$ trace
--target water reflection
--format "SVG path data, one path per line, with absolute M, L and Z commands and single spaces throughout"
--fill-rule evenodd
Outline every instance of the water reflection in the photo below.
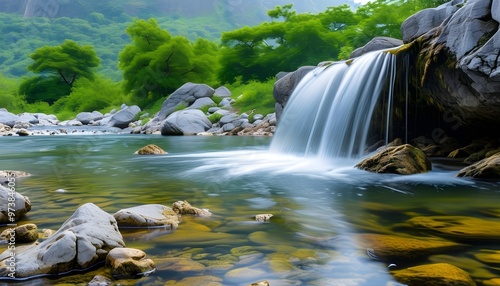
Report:
M 209 218 L 183 217 L 178 229 L 173 232 L 156 229 L 144 230 L 122 229 L 127 246 L 142 249 L 159 265 L 159 272 L 135 282 L 162 285 L 171 280 L 180 281 L 188 277 L 208 275 L 220 278 L 223 285 L 242 285 L 266 278 L 274 285 L 335 285 L 341 283 L 348 285 L 388 285 L 393 282 L 388 270 L 389 263 L 373 260 L 357 239 L 361 233 L 375 233 L 421 237 L 431 236 L 404 225 L 406 221 L 416 216 L 447 215 L 495 216 L 500 217 L 497 204 L 500 189 L 498 183 L 471 181 L 454 177 L 454 169 L 439 165 L 429 174 L 406 176 L 372 174 L 352 168 L 353 162 L 327 162 L 268 153 L 269 138 L 215 137 L 174 137 L 110 135 L 90 138 L 85 136 L 21 138 L 1 138 L 0 168 L 26 171 L 34 175 L 19 181 L 18 191 L 29 197 L 34 204 L 25 221 L 36 223 L 40 229 L 49 228 L 56 229 L 83 203 L 92 202 L 109 213 L 142 204 L 157 203 L 170 206 L 174 201 L 187 200 L 193 205 L 209 209 L 214 215 Z M 500 248 L 495 245 L 476 245 L 454 254 L 442 253 L 423 261 L 453 261 L 474 276 L 478 266 L 470 261 L 473 254 L 486 250 L 494 251 Z M 151 143 L 156 144 L 170 152 L 165 156 L 138 156 L 133 154 L 138 148 Z M 258 213 L 273 213 L 273 217 L 270 222 L 258 223 L 252 219 Z M 486 265 L 490 277 L 495 277 L 494 267 Z M 172 268 L 173 263 L 190 265 L 180 269 Z M 43 283 L 56 284 L 65 280 L 57 279 Z M 89 277 L 81 276 L 82 282 Z

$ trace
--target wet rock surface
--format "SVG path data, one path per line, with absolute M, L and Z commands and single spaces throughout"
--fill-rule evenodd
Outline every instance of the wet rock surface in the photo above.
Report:
M 476 284 L 471 278 L 469 274 L 463 270 L 450 264 L 444 263 L 439 263 L 435 264 L 430 264 L 412 267 L 402 270 L 393 271 L 392 273 L 396 280 L 410 286 L 416 285 L 449 286 L 449 285 L 464 286 L 475 286 Z

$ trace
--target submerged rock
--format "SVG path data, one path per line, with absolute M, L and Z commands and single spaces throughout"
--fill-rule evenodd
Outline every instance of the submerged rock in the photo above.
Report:
M 259 214 L 254 217 L 256 221 L 261 222 L 269 221 L 273 215 L 271 214 Z
M 18 193 L 7 187 L 0 185 L 0 223 L 13 223 L 18 220 L 28 212 L 31 210 L 31 203 L 28 197 L 22 195 Z M 9 202 L 12 202 L 13 199 L 15 206 L 13 207 L 8 205 Z
M 409 261 L 424 258 L 432 254 L 440 253 L 455 249 L 461 246 L 456 243 L 443 240 L 425 240 L 406 237 L 402 237 L 393 235 L 375 234 L 360 234 L 359 236 L 360 244 L 367 249 L 367 251 L 371 258 L 384 261 L 390 262 Z
M 407 269 L 392 271 L 392 274 L 398 282 L 411 286 L 429 285 L 436 286 L 447 286 L 451 285 L 458 286 L 474 286 L 476 285 L 468 273 L 461 269 L 450 264 L 444 263 L 437 263 L 435 264 L 430 264 L 407 268 Z
M 457 176 L 460 177 L 469 177 L 481 179 L 491 179 L 500 180 L 500 153 L 496 153 L 496 154 L 482 160 L 460 170 Z
M 203 216 L 207 217 L 212 215 L 208 209 L 200 209 L 192 206 L 186 201 L 178 201 L 173 204 L 172 209 L 178 214 L 184 215 L 185 214 L 189 214 L 199 216 Z
M 158 204 L 149 204 L 120 210 L 113 215 L 117 222 L 119 226 L 140 227 L 147 227 L 158 226 L 169 227 L 173 230 L 177 228 L 179 223 L 179 220 L 176 212 L 175 212 L 170 208 L 166 206 Z
M 458 240 L 463 241 L 492 240 L 496 240 L 500 239 L 500 222 L 497 220 L 489 220 L 472 217 L 462 216 L 427 216 L 423 217 L 415 217 L 409 220 L 408 223 L 415 227 L 425 228 L 442 235 L 448 237 Z
M 115 248 L 109 252 L 106 258 L 106 266 L 110 267 L 114 278 L 118 279 L 135 278 L 148 275 L 154 272 L 156 268 L 155 263 L 150 259 L 146 259 L 146 253 L 142 251 L 137 249 L 127 248 Z
M 161 155 L 168 154 L 168 153 L 158 146 L 154 144 L 150 144 L 141 148 L 134 153 L 134 154 L 145 155 Z
M 172 280 L 168 281 L 163 285 L 168 286 L 190 286 L 194 285 L 199 286 L 223 286 L 222 281 L 223 283 L 223 279 L 219 277 L 207 275 L 206 275 L 201 276 L 189 277 L 183 279 L 179 281 Z
M 116 220 L 110 215 L 91 203 L 87 203 L 78 208 L 75 212 L 61 227 L 56 233 L 39 244 L 16 248 L 16 277 L 21 278 L 29 277 L 42 274 L 59 274 L 78 269 L 85 269 L 99 262 L 104 261 L 108 252 L 113 249 L 125 246 L 117 225 Z M 8 250 L 0 255 L 0 276 L 5 276 L 9 274 L 8 261 L 10 255 Z
M 399 146 L 389 147 L 383 150 L 371 157 L 364 160 L 355 166 L 357 168 L 368 171 L 378 173 L 391 173 L 405 175 L 429 172 L 432 167 L 430 162 L 424 152 L 419 149 L 408 144 Z

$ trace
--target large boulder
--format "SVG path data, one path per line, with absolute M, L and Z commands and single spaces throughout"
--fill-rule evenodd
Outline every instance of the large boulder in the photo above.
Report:
M 183 110 L 172 113 L 169 117 L 162 122 L 161 135 L 194 135 L 198 133 L 204 132 L 211 128 L 212 124 L 207 118 L 203 112 L 197 109 L 190 109 L 186 110 Z
M 140 107 L 136 105 L 133 106 L 125 107 L 111 116 L 107 124 L 108 126 L 122 128 L 127 128 L 131 122 L 135 121 L 134 120 L 141 111 Z
M 358 57 L 369 52 L 374 51 L 388 49 L 397 47 L 402 45 L 403 41 L 401 40 L 388 37 L 376 37 L 371 40 L 364 46 L 356 49 L 351 53 L 350 58 L 353 58 Z
M 500 62 L 498 58 L 500 47 L 500 33 L 498 29 L 500 20 L 500 0 L 472 0 L 459 4 L 453 2 L 436 10 L 420 12 L 409 18 L 403 25 L 402 31 L 406 41 L 417 38 L 413 43 L 417 48 L 416 70 L 420 71 L 416 84 L 423 97 L 430 97 L 429 101 L 433 101 L 442 110 L 452 115 L 461 125 L 469 127 L 477 127 L 494 126 L 500 124 Z M 440 24 L 436 26 L 441 18 L 445 18 Z M 420 36 L 425 30 L 429 31 Z M 429 30 L 432 26 L 436 27 Z
M 298 69 L 283 76 L 275 82 L 273 90 L 273 96 L 276 101 L 275 107 L 276 115 L 276 119 L 280 117 L 286 104 L 293 92 L 296 87 L 305 75 L 317 67 L 313 66 L 303 66 Z
M 214 89 L 209 86 L 205 84 L 197 84 L 189 82 L 185 84 L 171 94 L 164 102 L 160 111 L 157 115 L 158 121 L 162 121 L 174 112 L 181 106 L 187 107 L 194 103 L 197 99 L 207 97 L 212 97 L 214 93 Z
M 22 278 L 45 274 L 59 274 L 78 269 L 85 269 L 100 262 L 105 261 L 107 253 L 114 248 L 125 246 L 122 236 L 119 231 L 116 221 L 113 216 L 105 212 L 95 205 L 91 203 L 87 203 L 78 208 L 75 212 L 61 227 L 57 232 L 39 244 L 16 248 L 15 265 L 15 274 L 17 278 Z M 0 276 L 7 276 L 11 272 L 9 259 L 11 251 L 8 250 L 0 255 Z
M 431 163 L 423 151 L 409 144 L 389 147 L 366 159 L 356 165 L 357 168 L 368 171 L 378 173 L 391 173 L 405 175 L 424 173 L 430 171 L 432 167 Z
M 0 184 L 0 224 L 13 223 L 17 221 L 28 212 L 31 210 L 31 203 L 28 197 L 22 195 L 10 188 L 7 183 L 5 187 Z M 10 203 L 14 203 L 14 206 L 8 204 Z
M 7 111 L 8 110 L 0 110 L 0 123 L 8 126 L 13 127 L 17 121 L 20 121 L 20 117 Z
M 77 115 L 76 120 L 81 122 L 83 125 L 87 125 L 93 121 L 97 121 L 103 118 L 103 114 L 98 111 L 95 111 L 91 112 L 82 112 Z
M 460 170 L 457 176 L 460 177 L 469 177 L 481 179 L 491 179 L 500 180 L 500 152 L 464 168 Z
M 158 204 L 149 204 L 120 210 L 113 215 L 117 222 L 119 226 L 132 227 L 148 227 L 157 226 L 168 227 L 172 230 L 178 228 L 179 220 L 176 212 L 175 212 L 169 207 Z

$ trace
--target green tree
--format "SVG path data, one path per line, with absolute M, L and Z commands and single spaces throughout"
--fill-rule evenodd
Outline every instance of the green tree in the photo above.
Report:
M 47 46 L 39 48 L 30 56 L 34 62 L 27 69 L 35 73 L 52 74 L 60 77 L 64 83 L 71 87 L 76 79 L 78 77 L 93 78 L 94 74 L 94 69 L 100 65 L 100 59 L 94 50 L 93 46 L 88 45 L 82 46 L 71 40 L 66 40 L 64 43 L 58 46 Z
M 211 83 L 214 79 L 214 75 L 217 68 L 217 45 L 207 40 L 200 38 L 193 43 L 183 36 L 173 36 L 165 30 L 161 29 L 155 19 L 146 20 L 135 20 L 127 29 L 127 33 L 133 42 L 123 49 L 119 56 L 119 68 L 123 70 L 124 84 L 125 91 L 131 94 L 139 104 L 147 104 L 167 95 L 188 81 Z

